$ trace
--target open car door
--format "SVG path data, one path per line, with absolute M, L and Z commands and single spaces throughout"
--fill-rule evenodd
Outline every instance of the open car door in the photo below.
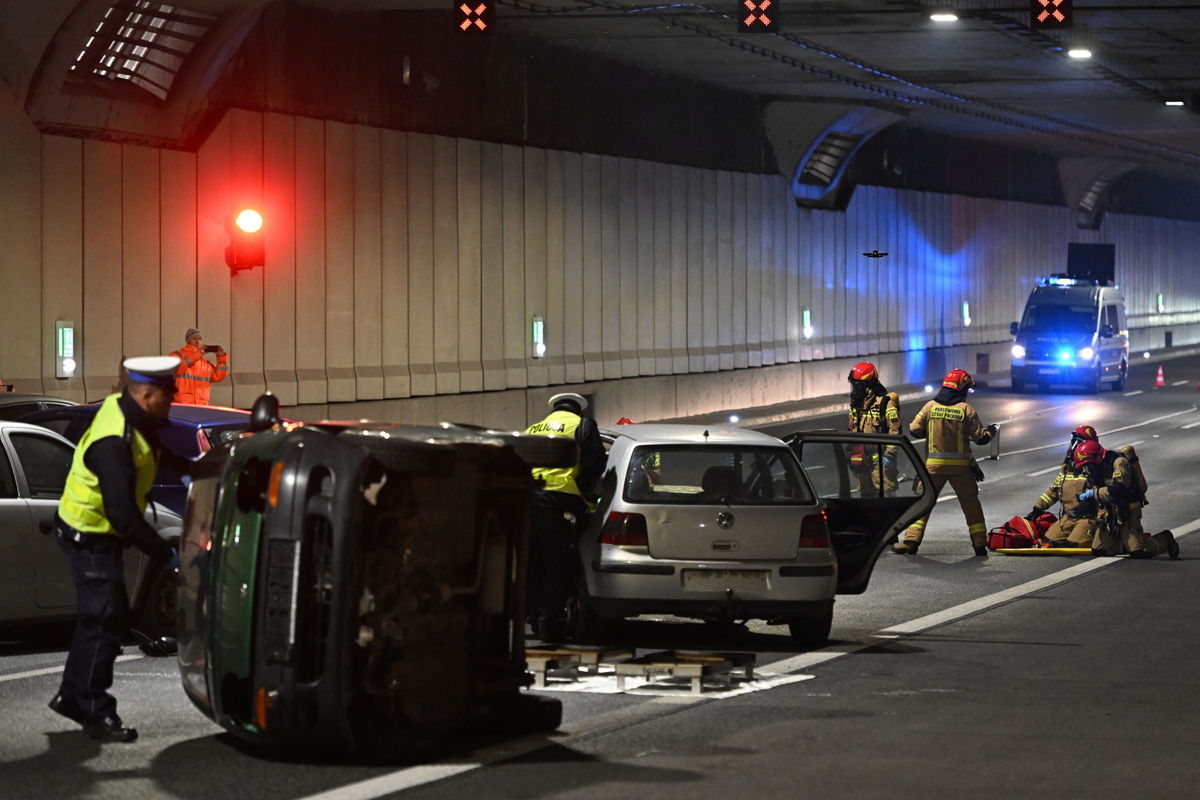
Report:
M 799 432 L 783 437 L 800 461 L 817 496 L 824 507 L 838 564 L 838 594 L 859 594 L 865 591 L 875 563 L 883 549 L 896 540 L 898 533 L 931 510 L 936 501 L 926 489 L 930 476 L 912 443 L 902 436 L 826 430 Z

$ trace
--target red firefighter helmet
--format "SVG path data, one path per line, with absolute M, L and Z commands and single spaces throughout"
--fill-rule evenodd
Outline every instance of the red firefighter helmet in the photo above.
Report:
M 1072 433 L 1072 442 L 1091 441 L 1095 442 L 1098 441 L 1098 435 L 1094 427 L 1087 425 L 1083 425 L 1076 428 Z
M 1087 465 L 1092 465 L 1101 463 L 1106 455 L 1105 449 L 1096 441 L 1087 440 L 1080 443 L 1076 448 L 1072 457 L 1073 465 L 1077 470 Z
M 951 369 L 945 376 L 942 383 L 942 387 L 961 391 L 965 391 L 976 386 L 975 382 L 972 377 L 967 371 L 960 369 Z
M 861 381 L 871 383 L 877 382 L 879 377 L 878 371 L 874 364 L 867 362 L 860 362 L 853 367 L 850 371 L 847 379 L 850 381 Z

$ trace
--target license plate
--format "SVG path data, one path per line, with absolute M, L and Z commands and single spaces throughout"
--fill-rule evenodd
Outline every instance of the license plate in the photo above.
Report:
M 1038 368 L 1038 374 L 1045 375 L 1054 375 L 1058 374 L 1058 370 L 1055 368 Z
M 711 592 L 723 592 L 728 589 L 738 592 L 764 592 L 770 590 L 770 572 L 759 570 L 716 570 L 684 569 L 682 573 L 683 587 L 684 591 Z

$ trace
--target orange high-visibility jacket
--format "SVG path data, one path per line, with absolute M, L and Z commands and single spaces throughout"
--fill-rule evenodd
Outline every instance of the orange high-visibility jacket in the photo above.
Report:
M 227 353 L 218 354 L 216 366 L 205 358 L 202 350 L 189 344 L 171 354 L 178 356 L 182 361 L 176 373 L 177 394 L 174 402 L 208 405 L 212 383 L 220 382 L 226 378 L 229 369 Z

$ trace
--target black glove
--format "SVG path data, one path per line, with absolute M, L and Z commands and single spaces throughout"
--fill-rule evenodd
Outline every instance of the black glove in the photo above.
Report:
M 1024 519 L 1031 522 L 1035 521 L 1044 511 L 1035 507 L 1029 512 L 1029 513 L 1025 515 Z
M 976 462 L 972 459 L 971 464 L 971 472 L 977 482 L 981 482 L 986 478 L 982 470 Z

